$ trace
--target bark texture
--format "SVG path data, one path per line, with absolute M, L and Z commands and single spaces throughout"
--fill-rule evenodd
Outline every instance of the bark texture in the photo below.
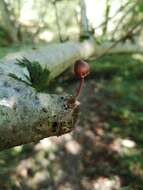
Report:
M 77 118 L 78 106 L 73 97 L 69 95 L 61 95 L 63 96 L 49 94 L 38 92 L 33 88 L 23 82 L 13 78 L 10 74 L 13 74 L 22 80 L 27 81 L 27 76 L 29 76 L 29 73 L 27 69 L 16 64 L 16 58 L 21 59 L 24 57 L 31 61 L 38 61 L 41 67 L 46 68 L 50 71 L 49 77 L 48 79 L 49 81 L 57 76 L 61 73 L 71 65 L 78 59 L 86 59 L 93 55 L 97 56 L 107 51 L 111 44 L 105 44 L 101 46 L 97 46 L 94 41 L 86 41 L 82 43 L 74 42 L 69 42 L 57 45 L 50 45 L 45 47 L 30 51 L 26 52 L 21 52 L 9 55 L 0 61 L 0 129 L 0 150 L 18 145 L 37 141 L 43 138 L 56 135 L 58 136 L 71 131 L 74 127 Z M 125 52 L 129 53 L 138 52 L 143 53 L 142 48 L 135 46 L 125 46 L 121 44 L 108 51 L 111 53 L 118 53 Z
M 8 76 L 1 74 L 0 79 L 0 150 L 14 146 L 26 143 L 33 142 L 37 141 L 43 138 L 55 135 L 58 136 L 65 133 L 70 132 L 74 128 L 74 124 L 76 119 L 76 110 L 77 108 L 75 104 L 70 104 L 71 96 L 67 95 L 59 96 L 55 95 L 51 95 L 43 93 L 38 93 L 32 88 L 21 82 L 15 80 Z
M 18 77 L 26 81 L 27 80 L 25 76 L 25 75 L 29 75 L 28 71 L 24 68 L 22 68 L 18 65 L 14 63 L 16 63 L 16 59 L 21 59 L 24 57 L 31 61 L 35 61 L 39 62 L 42 67 L 44 68 L 46 67 L 50 72 L 49 81 L 57 76 L 65 70 L 74 63 L 77 59 L 82 59 L 80 58 L 86 59 L 95 53 L 95 45 L 94 41 L 86 41 L 82 43 L 74 42 L 67 42 L 62 44 L 58 44 L 48 45 L 44 47 L 35 50 L 31 50 L 24 52 L 14 53 L 7 55 L 4 59 L 0 60 L 0 63 L 4 63 L 0 65 L 0 72 L 8 74 L 11 73 L 15 74 Z
M 139 46 L 140 45 L 118 43 L 118 44 L 112 47 L 112 43 L 105 43 L 101 45 L 97 45 L 95 41 L 89 40 L 81 43 L 79 42 L 67 42 L 62 44 L 58 44 L 48 45 L 38 49 L 34 50 L 28 50 L 30 51 L 9 54 L 3 59 L 0 60 L 1 65 L 0 66 L 0 73 L 4 73 L 7 74 L 12 73 L 23 80 L 27 81 L 27 78 L 24 76 L 29 74 L 26 68 L 22 68 L 18 65 L 14 63 L 16 63 L 16 59 L 21 59 L 24 57 L 31 61 L 37 61 L 40 63 L 41 67 L 45 68 L 46 67 L 50 72 L 49 81 L 56 77 L 74 63 L 76 60 L 81 59 L 86 59 L 90 57 L 95 55 L 95 58 L 105 53 L 138 53 L 142 54 L 143 52 L 143 47 Z
M 64 134 L 71 131 L 74 127 L 75 122 L 77 117 L 78 107 L 75 102 L 73 97 L 69 95 L 65 95 L 61 96 L 48 94 L 44 93 L 39 93 L 35 91 L 35 89 L 18 80 L 17 80 L 8 75 L 11 74 L 15 74 L 19 78 L 25 81 L 27 80 L 27 76 L 29 75 L 28 70 L 16 64 L 16 59 L 25 57 L 31 61 L 38 61 L 42 67 L 47 67 L 50 71 L 50 75 L 49 80 L 57 76 L 78 59 L 81 58 L 81 46 L 77 43 L 67 43 L 65 44 L 49 46 L 37 50 L 26 52 L 28 53 L 23 52 L 16 54 L 12 54 L 8 56 L 1 60 L 0 69 L 0 150 L 18 145 L 37 141 L 43 138 L 51 136 Z M 86 51 L 84 56 L 88 57 L 89 51 L 88 45 L 85 49 Z

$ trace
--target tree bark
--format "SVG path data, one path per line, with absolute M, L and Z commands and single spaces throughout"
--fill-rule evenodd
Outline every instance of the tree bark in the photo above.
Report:
M 96 45 L 94 41 L 86 41 L 82 43 L 78 42 L 66 42 L 68 43 L 49 45 L 35 50 L 31 50 L 26 52 L 21 52 L 13 54 L 10 54 L 1 60 L 0 61 L 0 130 L 0 150 L 18 145 L 37 141 L 43 138 L 55 135 L 59 136 L 60 135 L 71 131 L 74 127 L 75 121 L 76 123 L 78 109 L 79 107 L 72 96 L 68 95 L 54 95 L 40 92 L 36 92 L 36 90 L 22 81 L 23 81 L 29 82 L 27 80 L 29 74 L 27 69 L 16 64 L 16 58 L 21 59 L 24 57 L 31 61 L 38 61 L 42 68 L 46 67 L 50 72 L 48 80 L 50 81 L 61 73 L 71 65 L 78 59 L 86 59 L 93 55 L 98 56 L 105 52 L 109 49 L 108 53 L 119 53 L 123 52 L 132 53 L 143 53 L 143 48 L 134 45 L 130 46 L 120 44 L 113 48 L 115 49 L 110 49 L 111 44 L 110 43 L 100 46 Z M 9 73 L 16 75 L 18 79 L 23 79 L 21 81 L 14 78 Z
M 81 50 L 84 48 L 77 43 L 70 42 L 65 44 L 48 46 L 44 48 L 9 55 L 0 61 L 0 117 L 0 150 L 18 145 L 37 141 L 43 138 L 55 135 L 59 136 L 72 130 L 74 126 L 76 119 L 78 110 L 78 106 L 74 100 L 74 98 L 69 95 L 57 96 L 59 95 L 52 95 L 44 93 L 39 93 L 35 91 L 32 87 L 25 84 L 25 83 L 13 78 L 8 74 L 13 74 L 24 81 L 27 81 L 27 77 L 29 75 L 28 70 L 16 64 L 16 58 L 20 59 L 24 57 L 31 61 L 38 61 L 41 67 L 47 67 L 50 72 L 49 81 L 54 78 L 62 72 L 72 64 L 76 60 L 82 57 L 83 54 Z M 87 50 L 84 57 L 88 57 L 91 53 L 90 48 L 90 44 L 85 43 L 84 50 Z
M 89 31 L 88 20 L 86 13 L 86 7 L 85 0 L 80 0 L 81 13 L 81 17 L 80 30 L 80 37 L 84 39 L 86 39 L 90 37 Z
M 99 45 L 98 46 L 94 40 L 87 40 L 81 43 L 79 42 L 68 42 L 60 44 L 55 44 L 49 45 L 39 48 L 35 49 L 37 50 L 21 51 L 22 52 L 8 54 L 7 56 L 0 60 L 1 65 L 0 66 L 0 73 L 4 73 L 8 75 L 10 73 L 12 73 L 23 80 L 27 81 L 27 79 L 24 75 L 29 75 L 28 71 L 24 68 L 20 67 L 19 65 L 15 64 L 17 59 L 21 59 L 24 57 L 31 61 L 37 61 L 40 63 L 41 67 L 46 68 L 50 71 L 49 80 L 50 81 L 56 77 L 64 71 L 76 61 L 76 60 L 81 59 L 87 59 L 92 56 L 95 56 L 95 58 L 107 52 L 108 53 L 112 54 L 119 53 L 136 53 L 143 54 L 143 47 L 137 44 L 125 43 L 127 44 L 122 43 L 118 43 L 113 46 L 114 43 L 109 42 Z
M 0 7 L 1 13 L 3 20 L 3 25 L 5 29 L 8 33 L 10 37 L 13 42 L 18 42 L 17 31 L 17 29 L 14 23 L 11 19 L 10 16 L 11 18 L 10 11 L 9 13 L 7 2 L 6 4 L 5 0 L 0 0 Z
M 1 74 L 0 79 L 0 150 L 18 145 L 27 143 L 31 142 L 35 142 L 46 137 L 53 136 L 58 136 L 71 131 L 74 127 L 74 124 L 76 120 L 76 114 L 77 108 L 76 104 L 69 104 L 71 97 L 68 95 L 59 96 L 57 95 L 51 95 L 44 93 L 38 93 L 31 87 L 6 75 Z
M 25 76 L 25 75 L 29 75 L 28 71 L 17 64 L 15 64 L 17 59 L 21 59 L 24 57 L 31 61 L 38 61 L 42 68 L 46 68 L 50 71 L 49 80 L 49 81 L 55 78 L 56 77 L 74 63 L 77 59 L 82 59 L 80 58 L 86 59 L 95 53 L 96 47 L 96 45 L 94 41 L 86 41 L 82 43 L 76 42 L 65 42 L 67 43 L 49 45 L 39 48 L 35 50 L 30 50 L 25 52 L 21 52 L 9 54 L 4 58 L 0 60 L 0 63 L 4 63 L 0 65 L 0 68 L 1 72 L 7 74 L 12 73 L 16 75 L 19 78 L 28 82 L 26 77 Z

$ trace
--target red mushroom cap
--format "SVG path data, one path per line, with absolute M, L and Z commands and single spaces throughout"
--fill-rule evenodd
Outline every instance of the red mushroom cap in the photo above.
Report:
M 89 74 L 90 68 L 88 63 L 82 60 L 77 60 L 74 65 L 74 69 L 75 75 L 81 78 L 84 78 L 85 77 Z

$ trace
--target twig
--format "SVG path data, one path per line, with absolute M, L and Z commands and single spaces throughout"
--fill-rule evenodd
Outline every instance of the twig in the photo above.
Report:
M 105 23 L 103 27 L 103 34 L 102 35 L 104 36 L 106 34 L 108 26 L 108 21 L 110 20 L 108 20 L 111 6 L 109 2 L 111 0 L 106 0 L 106 4 L 105 17 Z
M 105 55 L 109 52 L 110 52 L 110 50 L 114 48 L 119 42 L 123 41 L 129 37 L 129 36 L 133 35 L 135 30 L 136 30 L 138 26 L 142 24 L 143 26 L 143 19 L 141 20 L 137 23 L 130 29 L 129 29 L 127 33 L 116 41 L 107 49 L 100 55 L 96 57 L 96 60 L 99 59 Z
M 115 34 L 117 31 L 119 27 L 123 22 L 123 20 L 127 17 L 129 13 L 135 9 L 135 5 L 132 6 L 127 10 L 128 11 L 124 13 L 126 14 L 123 14 L 121 18 L 119 20 L 113 32 L 112 33 L 113 38 L 112 36 L 113 40 L 115 35 Z
M 126 6 L 131 2 L 127 2 L 126 4 L 120 7 L 112 17 L 108 17 L 108 21 L 111 20 L 119 14 L 117 13 L 119 13 L 126 8 Z M 107 21 L 103 21 L 103 22 L 94 28 L 94 30 L 98 29 L 99 28 L 105 24 L 106 22 Z

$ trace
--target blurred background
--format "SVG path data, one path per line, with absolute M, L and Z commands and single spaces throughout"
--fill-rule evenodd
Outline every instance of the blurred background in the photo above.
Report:
M 0 152 L 0 190 L 106 190 L 143 190 L 143 94 L 143 60 L 142 49 L 137 48 L 135 52 L 130 53 L 125 50 L 131 47 L 142 47 L 143 43 L 143 0 L 0 0 L 0 59 L 9 53 L 27 49 L 33 49 L 52 43 L 62 43 L 70 40 L 75 41 L 82 41 L 86 39 L 94 39 L 99 46 L 110 43 L 112 49 L 119 43 L 125 46 L 122 52 L 111 54 L 107 51 L 96 57 L 89 58 L 88 62 L 91 64 L 91 73 L 86 79 L 83 91 L 80 98 L 81 106 L 79 118 L 74 131 L 60 137 L 52 137 L 44 139 L 37 143 L 20 146 Z M 79 81 L 74 76 L 70 68 L 53 81 L 48 87 L 48 92 L 58 94 L 65 92 L 74 94 Z

